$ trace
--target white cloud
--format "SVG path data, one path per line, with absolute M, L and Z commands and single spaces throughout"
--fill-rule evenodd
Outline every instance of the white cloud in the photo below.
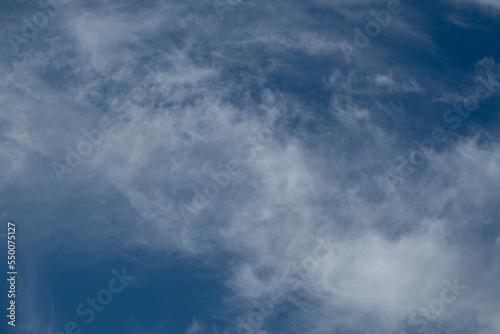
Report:
M 192 323 L 189 327 L 185 332 L 185 334 L 191 334 L 202 333 L 202 330 L 203 328 L 199 323 L 196 318 L 193 318 L 193 322 Z
M 500 2 L 497 0 L 451 0 L 458 3 L 472 3 L 477 5 L 486 7 L 488 9 L 500 9 Z M 495 10 L 494 13 L 498 14 Z
M 129 201 L 125 209 L 136 212 L 139 222 L 121 222 L 124 244 L 116 242 L 117 249 L 139 245 L 167 253 L 175 251 L 209 262 L 223 251 L 234 256 L 233 273 L 223 283 L 232 290 L 219 317 L 228 321 L 228 310 L 246 311 L 248 303 L 266 297 L 290 267 L 312 254 L 316 238 L 332 234 L 339 251 L 303 284 L 302 299 L 295 302 L 296 311 L 317 324 L 316 333 L 339 326 L 356 328 L 363 332 L 384 333 L 398 328 L 416 308 L 427 305 L 439 293 L 444 279 L 462 278 L 472 286 L 463 296 L 461 310 L 476 314 L 478 321 L 488 326 L 483 333 L 498 331 L 498 265 L 481 265 L 485 258 L 495 264 L 498 256 L 498 235 L 491 235 L 483 246 L 478 230 L 494 225 L 499 186 L 500 150 L 496 142 L 482 147 L 476 140 L 460 142 L 432 156 L 417 178 L 408 180 L 394 193 L 385 192 L 381 166 L 400 151 L 398 132 L 404 110 L 401 94 L 419 92 L 429 100 L 441 85 L 440 79 L 403 67 L 378 64 L 386 59 L 373 47 L 373 62 L 359 65 L 365 69 L 326 69 L 318 75 L 288 64 L 291 50 L 316 58 L 336 53 L 343 38 L 295 24 L 294 19 L 282 14 L 279 20 L 216 30 L 217 14 L 199 20 L 181 4 L 128 13 L 115 8 L 89 13 L 76 6 L 65 16 L 69 43 L 75 54 L 56 48 L 51 56 L 37 51 L 9 70 L 3 66 L 1 131 L 0 163 L 4 172 L 0 179 L 1 187 L 31 184 L 42 178 L 49 189 L 58 183 L 46 161 L 64 161 L 66 144 L 75 146 L 81 138 L 81 129 L 93 129 L 104 114 L 109 114 L 115 127 L 100 147 L 54 191 L 39 196 L 59 200 L 69 194 L 78 202 L 82 192 Z M 210 173 L 222 171 L 226 163 L 238 156 L 238 145 L 252 139 L 262 129 L 288 114 L 290 123 L 267 144 L 254 146 L 256 153 L 189 225 L 183 219 L 178 206 L 192 202 L 195 188 L 202 189 L 211 180 Z M 102 252 L 116 236 L 116 226 L 102 224 L 108 216 L 96 211 L 88 221 L 99 230 L 60 221 L 44 227 L 43 238 L 57 230 L 77 230 L 82 244 L 91 239 L 94 253 Z M 494 76 L 495 65 L 487 58 L 478 64 L 478 72 Z M 146 44 L 145 40 L 168 33 L 167 46 Z M 42 71 L 50 69 L 64 77 L 59 83 L 44 79 Z M 188 41 L 175 34 L 180 26 L 198 33 Z M 195 317 L 186 334 L 207 330 Z M 74 248 L 75 241 L 59 241 L 44 247 Z M 418 36 L 425 35 L 408 23 L 396 23 Z M 241 78 L 236 78 L 233 68 L 246 67 Z M 441 318 L 448 320 L 461 317 L 448 312 Z M 346 1 L 328 4 L 341 10 Z M 298 84 L 287 77 L 283 73 L 296 74 Z M 451 93 L 442 99 L 449 102 L 459 94 Z M 120 111 L 111 108 L 113 101 L 120 101 Z M 311 103 L 319 96 L 325 105 Z M 366 315 L 373 323 L 358 321 Z M 387 117 L 397 125 L 388 126 Z M 302 11 L 297 17 L 308 17 Z

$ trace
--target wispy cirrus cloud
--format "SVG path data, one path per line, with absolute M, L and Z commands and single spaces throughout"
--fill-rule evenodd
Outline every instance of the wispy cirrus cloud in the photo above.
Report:
M 222 22 L 211 4 L 191 1 L 120 3 L 110 1 L 102 3 L 70 3 L 35 41 L 15 58 L 2 59 L 0 147 L 1 187 L 6 199 L 0 212 L 3 218 L 17 216 L 29 224 L 25 245 L 32 245 L 25 261 L 30 282 L 22 288 L 35 299 L 25 311 L 32 321 L 23 328 L 34 333 L 56 329 L 67 320 L 63 310 L 82 298 L 75 276 L 62 283 L 70 297 L 62 299 L 53 287 L 40 291 L 57 274 L 48 275 L 40 265 L 55 257 L 80 264 L 85 279 L 98 262 L 128 260 L 141 269 L 136 281 L 140 308 L 155 310 L 143 318 L 134 306 L 116 306 L 120 316 L 101 314 L 109 323 L 124 324 L 136 333 L 152 333 L 168 330 L 215 333 L 237 331 L 240 317 L 250 325 L 249 318 L 287 278 L 303 275 L 302 263 L 317 248 L 318 240 L 329 235 L 336 251 L 288 295 L 255 332 L 327 333 L 333 330 L 378 333 L 419 330 L 413 322 L 426 318 L 428 334 L 442 327 L 485 334 L 498 332 L 498 237 L 497 216 L 499 154 L 495 94 L 470 116 L 469 123 L 423 163 L 416 173 L 391 192 L 383 168 L 413 147 L 415 141 L 442 123 L 442 113 L 461 96 L 473 94 L 479 77 L 499 79 L 495 57 L 482 50 L 457 65 L 428 13 L 434 9 L 401 1 L 405 8 L 353 62 L 346 64 L 342 50 L 343 42 L 352 42 L 354 28 L 374 19 L 369 13 L 387 8 L 386 1 L 339 1 L 245 2 L 224 13 Z M 81 130 L 98 129 L 101 118 L 108 117 L 114 129 L 60 184 L 50 165 L 54 160 L 65 164 L 67 145 L 75 147 L 85 138 Z M 207 183 L 233 159 L 244 160 L 229 184 L 187 224 L 178 207 L 190 204 Z M 456 278 L 468 286 L 453 307 L 430 321 L 421 310 L 441 294 L 444 281 Z M 218 281 L 224 288 L 193 296 L 196 286 Z M 253 141 L 262 129 L 272 129 L 266 146 Z M 187 290 L 174 284 L 176 271 L 191 286 Z M 161 308 L 159 303 L 170 298 L 177 307 Z M 165 273 L 179 257 L 185 265 Z M 207 266 L 216 272 L 206 276 L 201 274 Z M 280 122 L 286 126 L 273 131 Z

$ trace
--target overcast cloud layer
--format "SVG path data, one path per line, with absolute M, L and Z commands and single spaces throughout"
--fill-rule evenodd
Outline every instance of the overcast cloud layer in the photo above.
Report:
M 500 334 L 500 145 L 498 108 L 500 100 L 499 0 L 384 1 L 345 0 L 90 1 L 64 0 L 0 0 L 0 171 L 1 258 L 6 261 L 7 220 L 17 223 L 17 325 L 13 329 L 2 312 L 2 329 L 11 333 L 110 333 L 261 334 L 282 333 L 411 334 L 415 333 Z M 124 270 L 132 278 L 104 305 L 102 289 L 114 290 L 108 283 Z M 8 305 L 6 282 L 2 286 L 2 310 Z M 97 296 L 102 308 L 91 308 L 86 300 Z

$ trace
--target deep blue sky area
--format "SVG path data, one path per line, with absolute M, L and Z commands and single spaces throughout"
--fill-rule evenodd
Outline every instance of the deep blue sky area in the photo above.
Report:
M 0 257 L 2 267 L 0 333 L 37 334 L 165 334 L 342 334 L 498 334 L 500 330 L 500 139 L 499 135 L 500 75 L 500 2 L 493 0 L 299 0 L 132 1 L 0 0 Z M 15 297 L 8 292 L 8 223 L 15 224 Z M 14 299 L 16 308 L 10 319 L 7 308 Z

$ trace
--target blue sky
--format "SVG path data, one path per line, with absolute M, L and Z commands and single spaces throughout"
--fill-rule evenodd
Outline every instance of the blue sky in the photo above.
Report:
M 495 0 L 381 1 L 352 0 L 262 1 L 258 0 L 156 1 L 0 0 L 0 217 L 0 249 L 7 255 L 7 221 L 17 223 L 16 328 L 6 324 L 7 282 L 2 285 L 2 333 L 244 334 L 299 333 L 328 334 L 500 333 L 500 148 L 498 107 L 500 100 L 500 2 Z

